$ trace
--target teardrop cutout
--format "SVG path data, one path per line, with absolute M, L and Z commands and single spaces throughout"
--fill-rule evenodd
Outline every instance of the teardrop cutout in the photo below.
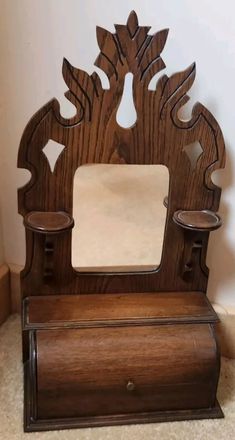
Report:
M 137 118 L 137 114 L 134 103 L 133 96 L 133 74 L 129 72 L 125 76 L 123 91 L 122 96 L 117 112 L 116 116 L 116 120 L 119 125 L 120 126 L 124 128 L 129 128 L 133 126 L 136 122 Z

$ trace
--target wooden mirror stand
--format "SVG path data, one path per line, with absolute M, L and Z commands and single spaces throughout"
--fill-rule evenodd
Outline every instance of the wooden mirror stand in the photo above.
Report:
M 222 412 L 216 398 L 220 367 L 220 357 L 215 332 L 215 324 L 218 319 L 206 296 L 208 276 L 206 257 L 209 233 L 222 224 L 217 214 L 221 190 L 211 181 L 211 175 L 216 169 L 224 167 L 225 157 L 223 136 L 215 119 L 201 103 L 195 103 L 190 120 L 180 120 L 178 112 L 189 99 L 187 93 L 195 79 L 195 64 L 169 77 L 165 75 L 159 77 L 155 90 L 148 90 L 149 83 L 153 76 L 165 67 L 161 54 L 167 38 L 168 29 L 149 35 L 150 26 L 139 26 L 136 14 L 132 11 L 126 25 L 115 25 L 115 34 L 97 27 L 97 37 L 100 53 L 95 64 L 106 73 L 111 87 L 104 89 L 97 73 L 89 74 L 72 66 L 66 59 L 63 63 L 63 76 L 69 90 L 65 94 L 76 108 L 76 115 L 68 119 L 62 118 L 58 101 L 53 99 L 40 109 L 31 119 L 24 132 L 19 149 L 18 167 L 31 171 L 31 179 L 18 193 L 19 213 L 23 216 L 26 233 L 26 265 L 21 274 L 23 317 L 23 356 L 25 380 L 25 431 L 34 431 L 78 427 L 174 420 L 222 417 Z M 73 224 L 73 179 L 78 166 L 91 163 L 118 164 L 164 164 L 169 170 L 169 194 L 164 200 L 167 212 L 161 263 L 157 269 L 151 271 L 103 273 L 75 271 L 71 263 L 71 240 Z M 119 126 L 116 119 L 117 110 L 121 100 L 126 74 L 133 73 L 133 96 L 137 117 L 133 126 L 125 128 Z M 50 139 L 64 146 L 52 171 L 43 150 Z M 185 148 L 198 141 L 202 151 L 193 167 Z

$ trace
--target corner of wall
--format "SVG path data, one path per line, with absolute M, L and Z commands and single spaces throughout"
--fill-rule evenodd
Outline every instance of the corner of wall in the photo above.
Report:
M 10 315 L 11 311 L 11 306 L 10 285 L 10 272 L 9 268 L 6 264 L 2 264 L 0 267 L 0 324 L 2 324 L 7 318 Z

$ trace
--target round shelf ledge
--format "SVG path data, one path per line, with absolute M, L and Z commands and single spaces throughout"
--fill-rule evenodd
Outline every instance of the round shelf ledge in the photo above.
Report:
M 74 225 L 74 220 L 70 215 L 65 212 L 46 212 L 34 211 L 27 214 L 24 219 L 24 224 L 26 228 L 38 233 L 47 234 L 58 234 L 66 231 L 71 229 Z
M 174 213 L 173 218 L 174 222 L 181 227 L 187 229 L 198 231 L 203 231 L 207 232 L 212 231 L 217 229 L 222 225 L 222 221 L 219 215 L 214 212 L 208 210 L 196 211 L 187 211 L 179 210 Z

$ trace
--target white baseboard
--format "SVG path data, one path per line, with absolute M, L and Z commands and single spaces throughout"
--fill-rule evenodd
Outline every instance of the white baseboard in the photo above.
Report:
M 218 332 L 218 338 L 220 343 L 221 351 L 222 355 L 231 358 L 235 359 L 235 307 L 226 305 L 226 306 L 219 304 L 213 304 L 213 306 L 220 319 L 220 323 L 219 323 L 217 328 Z
M 22 266 L 17 265 L 13 264 L 9 264 L 10 274 L 10 283 L 11 307 L 12 313 L 20 313 L 21 311 L 21 298 L 20 279 L 20 273 L 23 268 Z
M 10 287 L 10 273 L 9 268 L 6 264 L 2 264 L 0 267 L 0 324 L 4 322 L 10 314 L 11 312 L 11 308 Z
M 219 317 L 221 321 L 217 327 L 221 350 L 221 355 L 231 358 L 235 358 L 235 307 L 231 305 L 231 307 L 218 304 L 212 304 Z M 11 309 L 13 313 L 20 313 L 21 308 L 20 293 L 20 272 L 23 268 L 21 266 L 15 265 L 10 264 L 10 277 L 11 299 Z

